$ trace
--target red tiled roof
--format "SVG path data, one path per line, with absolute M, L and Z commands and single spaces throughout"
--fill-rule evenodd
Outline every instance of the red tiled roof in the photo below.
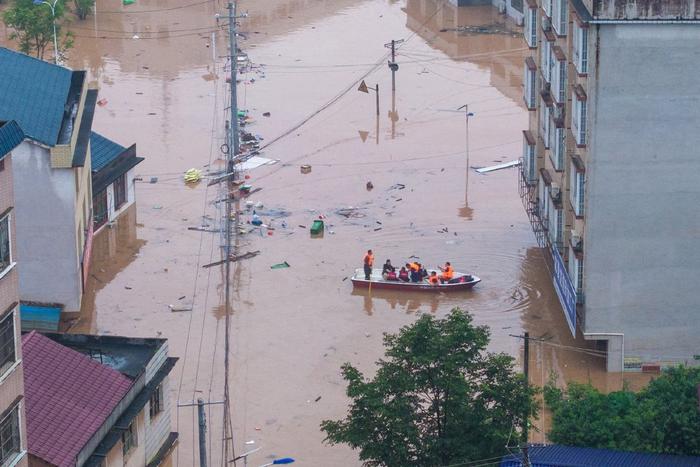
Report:
M 87 356 L 55 342 L 49 338 L 35 332 L 22 336 L 28 452 L 59 467 L 75 466 L 76 456 L 129 390 L 133 382 L 121 373 L 101 364 Z

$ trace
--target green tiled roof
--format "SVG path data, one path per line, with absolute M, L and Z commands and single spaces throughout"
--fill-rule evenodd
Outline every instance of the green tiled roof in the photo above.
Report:
M 14 121 L 4 123 L 0 121 L 0 160 L 4 157 L 18 145 L 21 143 L 24 138 L 24 134 L 18 124 Z
M 27 137 L 50 146 L 56 145 L 63 120 L 64 109 L 71 87 L 72 71 L 68 69 L 4 48 L 0 47 L 0 121 L 16 120 Z
M 96 172 L 102 169 L 121 154 L 125 152 L 126 148 L 112 141 L 97 133 L 93 132 L 92 131 L 90 139 L 91 163 L 92 171 Z

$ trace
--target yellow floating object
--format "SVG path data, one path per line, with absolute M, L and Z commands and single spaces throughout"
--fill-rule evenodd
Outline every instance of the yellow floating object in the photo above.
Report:
M 202 173 L 200 169 L 191 168 L 185 172 L 184 179 L 186 183 L 195 183 L 200 181 L 202 177 Z

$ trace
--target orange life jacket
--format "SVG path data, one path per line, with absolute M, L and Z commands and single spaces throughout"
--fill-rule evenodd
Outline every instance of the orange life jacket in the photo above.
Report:
M 369 254 L 366 254 L 364 258 L 364 264 L 365 264 L 370 267 L 372 267 L 373 266 L 374 256 Z
M 436 275 L 434 276 L 432 275 L 428 277 L 428 280 L 430 284 L 435 285 L 439 284 L 439 279 Z
M 454 269 L 450 266 L 446 266 L 444 269 L 442 276 L 443 278 L 448 280 L 453 278 L 454 273 Z
M 410 267 L 412 271 L 416 272 L 420 269 L 417 263 L 413 262 L 415 263 L 410 263 Z

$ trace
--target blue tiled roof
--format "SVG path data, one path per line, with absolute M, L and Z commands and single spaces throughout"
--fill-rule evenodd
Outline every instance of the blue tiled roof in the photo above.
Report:
M 0 47 L 0 121 L 16 120 L 24 131 L 26 136 L 49 146 L 54 146 L 57 142 L 62 123 L 65 106 L 71 86 L 72 71 L 68 69 L 4 48 Z
M 7 123 L 0 122 L 0 160 L 21 143 L 24 138 L 24 133 L 15 121 L 5 122 Z
M 92 131 L 90 140 L 91 156 L 91 161 L 92 171 L 96 172 L 100 170 L 125 151 L 126 151 L 126 148 L 112 141 L 97 133 L 93 132 Z
M 680 456 L 650 453 L 630 452 L 601 449 L 555 445 L 530 445 L 528 458 L 532 467 L 695 467 L 700 466 L 700 457 L 690 456 Z M 522 467 L 522 453 L 505 456 L 500 463 L 500 467 Z

